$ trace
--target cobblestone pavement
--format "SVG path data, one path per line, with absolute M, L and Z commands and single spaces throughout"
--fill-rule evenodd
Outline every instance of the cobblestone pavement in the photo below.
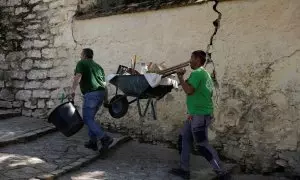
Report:
M 53 126 L 44 120 L 32 118 L 22 117 L 16 117 L 14 118 L 7 119 L 3 120 L 0 120 L 0 141 L 6 141 L 11 139 L 36 130 L 42 129 L 47 127 L 51 127 Z
M 98 160 L 91 164 L 78 170 L 79 171 L 67 174 L 59 178 L 59 180 L 107 180 L 175 180 L 179 180 L 181 179 L 168 174 L 169 169 L 177 165 L 178 154 L 176 150 L 166 148 L 166 147 L 144 144 L 140 144 L 134 141 L 130 142 L 125 144 L 115 152 L 108 158 L 104 160 Z M 203 158 L 198 156 L 191 156 L 193 173 L 192 174 L 194 180 L 208 180 L 215 176 L 212 172 L 209 166 Z M 235 175 L 232 179 L 237 180 L 284 180 L 284 178 L 269 177 L 250 175 Z
M 3 180 L 10 179 L 14 180 L 19 179 L 26 179 L 47 173 L 51 172 L 54 170 L 60 169 L 77 160 L 96 153 L 83 147 L 83 143 L 87 138 L 87 133 L 84 127 L 80 132 L 75 135 L 71 137 L 67 138 L 60 133 L 56 133 L 47 135 L 40 138 L 34 141 L 28 142 L 25 144 L 19 144 L 11 145 L 4 147 L 0 149 L 0 179 Z M 120 135 L 116 134 L 115 137 Z

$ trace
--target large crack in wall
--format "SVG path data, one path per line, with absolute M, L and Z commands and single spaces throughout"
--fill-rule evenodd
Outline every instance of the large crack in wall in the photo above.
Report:
M 212 55 L 210 51 L 213 46 L 213 42 L 216 35 L 220 27 L 220 22 L 222 18 L 222 13 L 219 11 L 218 11 L 217 7 L 219 3 L 219 0 L 213 0 L 215 4 L 213 5 L 213 9 L 218 15 L 217 19 L 214 21 L 213 22 L 214 27 L 214 31 L 210 38 L 209 44 L 207 45 L 207 49 L 206 51 L 208 55 L 208 62 L 206 63 L 213 63 L 212 58 L 211 60 L 211 55 Z

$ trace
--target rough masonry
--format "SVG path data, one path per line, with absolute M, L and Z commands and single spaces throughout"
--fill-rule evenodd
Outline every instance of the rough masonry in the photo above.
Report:
M 61 25 L 75 14 L 76 7 L 71 8 L 72 2 L 45 0 L 44 1 L 38 0 L 1 0 L 0 5 L 1 22 L 0 29 L 0 48 L 1 78 L 0 82 L 1 94 L 0 108 L 16 108 L 22 110 L 22 114 L 26 116 L 42 117 L 46 117 L 49 109 L 53 108 L 55 104 L 53 100 L 58 99 L 59 95 L 56 89 L 66 87 L 63 81 L 66 77 L 68 73 L 64 69 L 68 56 L 68 47 L 63 46 L 56 38 L 62 32 L 59 32 Z M 61 12 L 60 9 L 67 6 L 67 10 Z

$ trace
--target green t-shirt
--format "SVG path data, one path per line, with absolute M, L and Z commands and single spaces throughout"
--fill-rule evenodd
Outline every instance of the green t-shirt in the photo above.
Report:
M 105 88 L 105 74 L 103 68 L 99 65 L 93 60 L 80 60 L 77 64 L 76 66 L 75 73 L 80 73 L 82 76 L 80 83 L 80 87 L 81 91 L 83 94 L 99 90 L 104 90 Z
M 213 103 L 212 99 L 213 91 L 213 82 L 210 75 L 204 68 L 200 67 L 192 72 L 189 77 L 187 81 L 195 90 L 193 94 L 191 95 L 187 95 L 187 99 L 186 100 L 188 112 L 191 115 L 212 115 L 213 111 Z

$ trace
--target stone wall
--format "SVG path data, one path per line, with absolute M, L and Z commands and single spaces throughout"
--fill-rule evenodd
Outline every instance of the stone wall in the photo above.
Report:
M 77 1 L 35 0 L 0 0 L 1 21 L 0 28 L 0 58 L 2 78 L 0 82 L 1 94 L 0 108 L 15 108 L 22 109 L 22 114 L 27 116 L 44 117 L 47 115 L 49 109 L 54 106 L 54 102 L 59 96 L 57 88 L 61 88 L 67 86 L 64 82 L 68 74 L 64 67 L 68 65 L 67 61 L 69 47 L 60 42 L 56 37 L 63 33 L 61 30 L 67 22 L 68 24 L 75 13 Z
M 75 64 L 79 59 L 80 50 L 85 47 L 92 47 L 95 52 L 95 60 L 104 67 L 106 74 L 114 73 L 120 64 L 128 66 L 133 55 L 137 54 L 140 61 L 165 62 L 169 66 L 186 61 L 194 49 L 206 49 L 213 37 L 211 53 L 216 66 L 219 87 L 215 91 L 215 121 L 210 131 L 210 137 L 223 155 L 240 163 L 247 171 L 270 172 L 280 167 L 295 175 L 300 175 L 299 137 L 300 81 L 299 76 L 300 20 L 300 4 L 298 0 L 285 0 L 221 1 L 215 10 L 212 1 L 194 6 L 104 17 L 84 20 L 75 20 L 74 15 L 80 2 L 76 0 L 38 0 L 10 1 L 0 0 L 1 11 L 0 38 L 0 82 L 1 94 L 0 107 L 5 108 L 18 108 L 25 115 L 41 116 L 46 114 L 49 109 L 59 104 L 58 98 L 64 87 L 68 87 Z M 183 91 L 171 91 L 171 93 L 157 103 L 158 120 L 154 121 L 149 113 L 145 118 L 139 118 L 135 104 L 131 106 L 127 115 L 120 119 L 112 119 L 106 109 L 101 109 L 97 118 L 106 128 L 128 133 L 145 141 L 152 142 L 176 142 L 178 131 L 186 116 L 186 111 Z M 81 97 L 78 92 L 76 104 L 81 105 Z M 115 87 L 109 86 L 111 99 Z M 219 25 L 215 19 L 220 19 L 220 29 L 214 27 Z M 216 36 L 211 35 L 218 29 Z M 211 71 L 211 63 L 207 67 Z M 217 8 L 222 14 L 216 13 Z
M 283 166 L 289 171 L 299 174 L 300 170 L 298 165 L 300 159 L 299 150 L 300 84 L 300 55 L 299 51 L 300 45 L 300 14 L 299 10 L 300 2 L 295 0 L 287 1 L 256 1 L 246 2 L 234 1 L 221 3 L 219 8 L 222 13 L 221 25 L 215 42 L 213 59 L 216 59 L 218 76 L 220 81 L 219 98 L 216 111 L 216 120 L 214 124 L 215 130 L 218 134 L 220 142 L 223 146 L 222 150 L 226 156 L 245 164 L 247 169 L 267 172 L 278 167 Z

